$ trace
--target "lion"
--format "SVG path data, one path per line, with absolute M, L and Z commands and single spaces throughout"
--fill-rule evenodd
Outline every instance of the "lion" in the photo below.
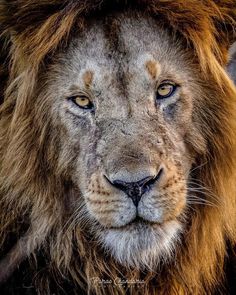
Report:
M 236 89 L 226 70 L 229 59 L 229 48 L 235 39 L 236 4 L 234 0 L 180 0 L 99 1 L 29 0 L 14 1 L 6 0 L 0 2 L 1 50 L 1 73 L 5 78 L 1 80 L 0 133 L 0 246 L 0 281 L 2 294 L 130 294 L 159 295 L 192 294 L 196 295 L 233 293 L 233 265 L 236 236 Z

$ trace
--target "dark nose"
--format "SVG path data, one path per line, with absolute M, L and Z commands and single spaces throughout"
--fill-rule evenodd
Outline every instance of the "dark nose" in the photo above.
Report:
M 136 182 L 127 182 L 119 180 L 113 180 L 112 182 L 108 180 L 112 185 L 121 190 L 125 192 L 132 200 L 135 206 L 138 206 L 139 201 L 140 201 L 143 194 L 148 191 L 155 182 L 160 178 L 162 173 L 162 169 L 160 169 L 159 173 L 155 176 L 150 176 L 143 178 L 143 179 Z

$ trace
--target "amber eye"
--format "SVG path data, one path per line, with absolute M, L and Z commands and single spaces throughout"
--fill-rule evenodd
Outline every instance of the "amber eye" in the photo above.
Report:
M 75 96 L 70 98 L 74 103 L 75 104 L 79 107 L 83 109 L 93 109 L 94 106 L 90 99 L 87 96 L 83 95 L 77 95 L 79 96 Z
M 157 90 L 157 99 L 160 99 L 167 98 L 174 94 L 175 91 L 177 87 L 177 85 L 167 82 L 165 83 L 160 84 L 160 85 Z

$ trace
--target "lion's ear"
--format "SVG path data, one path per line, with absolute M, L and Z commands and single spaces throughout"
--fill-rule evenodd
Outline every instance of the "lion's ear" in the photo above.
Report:
M 229 58 L 227 66 L 227 70 L 230 76 L 236 85 L 236 42 L 230 47 L 229 52 Z

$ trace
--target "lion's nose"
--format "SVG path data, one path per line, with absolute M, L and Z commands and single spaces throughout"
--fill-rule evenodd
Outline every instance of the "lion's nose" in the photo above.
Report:
M 113 186 L 125 192 L 132 200 L 135 206 L 138 206 L 139 201 L 140 201 L 143 194 L 149 190 L 156 181 L 160 178 L 163 171 L 163 167 L 162 170 L 161 168 L 156 176 L 148 176 L 140 180 L 133 182 L 126 182 L 122 180 L 116 179 L 112 181 L 108 180 Z

